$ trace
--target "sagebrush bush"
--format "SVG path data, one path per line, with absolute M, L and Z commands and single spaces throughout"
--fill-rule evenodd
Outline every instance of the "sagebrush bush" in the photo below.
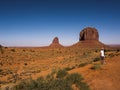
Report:
M 53 74 L 49 74 L 49 75 L 45 77 L 47 78 L 39 77 L 38 79 L 34 80 L 30 79 L 29 81 L 23 81 L 14 87 L 13 88 L 12 90 L 73 90 L 72 85 L 75 84 L 76 84 L 77 87 L 81 90 L 89 90 L 89 86 L 84 82 L 83 81 L 82 82 L 83 78 L 80 74 L 76 73 L 70 74 L 66 73 L 65 69 L 61 70 L 60 70 L 56 73 L 54 74 L 56 74 L 60 77 L 59 78 L 55 78 L 54 79 Z
M 66 80 L 72 84 L 75 84 L 83 80 L 83 78 L 80 74 L 76 73 L 72 73 L 74 74 L 69 74 L 66 78 Z
M 94 62 L 99 61 L 100 61 L 100 57 L 97 57 L 93 59 Z
M 82 63 L 77 66 L 79 67 L 83 67 L 87 65 L 89 63 Z
M 77 85 L 79 89 L 80 87 L 80 90 L 90 90 L 90 89 L 87 83 L 83 82 L 78 82 Z
M 91 68 L 91 69 L 96 70 L 103 68 L 102 67 L 102 65 L 100 64 L 94 64 Z
M 56 78 L 63 78 L 68 74 L 66 70 L 64 69 L 62 70 L 60 70 L 58 71 L 56 76 L 58 77 Z
M 73 67 L 66 67 L 65 70 L 67 71 L 71 71 L 69 70 L 75 69 L 75 66 L 71 66 Z

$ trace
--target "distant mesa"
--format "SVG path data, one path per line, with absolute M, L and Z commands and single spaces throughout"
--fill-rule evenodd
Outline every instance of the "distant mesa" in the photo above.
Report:
M 50 47 L 63 47 L 59 42 L 59 38 L 57 37 L 55 37 L 52 42 L 52 44 L 50 44 Z
M 97 29 L 89 27 L 88 27 L 84 29 L 80 32 L 80 36 L 79 41 L 93 40 L 94 40 L 98 41 L 99 39 L 99 35 Z
M 96 28 L 88 27 L 86 28 L 85 28 L 81 31 L 79 35 L 80 37 L 79 38 L 79 42 L 73 45 L 74 46 L 78 46 L 82 48 L 95 48 L 108 47 L 108 46 L 99 41 L 99 34 L 97 29 Z

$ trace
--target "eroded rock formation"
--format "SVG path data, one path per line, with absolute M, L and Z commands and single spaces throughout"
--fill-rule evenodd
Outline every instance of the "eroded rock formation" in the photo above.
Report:
M 97 29 L 89 27 L 86 27 L 88 28 L 84 28 L 80 33 L 80 36 L 79 41 L 93 40 L 98 41 L 99 41 L 99 35 Z
M 59 40 L 58 37 L 55 37 L 52 42 L 52 44 L 59 44 Z
M 52 42 L 52 44 L 50 44 L 50 47 L 63 47 L 59 42 L 59 38 L 57 37 L 55 37 Z
M 97 29 L 90 27 L 86 27 L 88 28 L 85 28 L 81 31 L 79 35 L 80 37 L 79 38 L 79 42 L 78 42 L 72 46 L 78 46 L 82 48 L 95 48 L 108 47 L 108 46 L 99 41 L 99 34 Z

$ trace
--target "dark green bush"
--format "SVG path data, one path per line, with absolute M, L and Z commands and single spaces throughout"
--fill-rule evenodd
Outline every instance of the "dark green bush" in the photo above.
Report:
M 87 65 L 89 63 L 81 63 L 81 65 L 80 63 L 78 67 L 83 67 Z
M 56 76 L 58 77 L 56 78 L 63 78 L 68 74 L 66 70 L 64 69 L 62 70 L 60 70 L 58 71 Z
M 72 87 L 73 84 L 77 84 L 75 85 L 81 90 L 89 90 L 89 87 L 86 83 L 82 82 L 83 78 L 80 74 L 76 73 L 72 74 L 61 74 L 60 72 L 62 72 L 66 73 L 66 71 L 62 70 L 61 69 L 58 74 L 57 72 L 58 76 L 59 74 L 60 73 L 60 78 L 54 78 L 52 74 L 51 74 L 47 76 L 46 77 L 46 78 L 41 77 L 36 80 L 29 79 L 31 80 L 27 81 L 23 81 L 14 87 L 13 88 L 12 90 L 73 90 Z
M 92 60 L 95 62 L 96 62 L 100 60 L 100 57 L 97 57 Z
M 78 82 L 77 85 L 79 89 L 80 87 L 80 90 L 90 90 L 90 89 L 87 83 L 83 82 Z
M 65 70 L 67 71 L 71 71 L 69 70 L 75 69 L 75 66 L 71 66 L 73 67 L 66 67 Z
M 28 84 L 24 81 L 23 81 L 17 85 L 12 89 L 17 90 L 25 90 L 25 89 L 27 85 L 25 84 Z
M 102 68 L 101 64 L 94 64 L 91 68 L 91 69 L 96 70 L 101 69 Z
M 83 78 L 80 74 L 76 73 L 75 73 L 68 75 L 66 78 L 66 80 L 72 84 L 75 84 L 83 80 Z

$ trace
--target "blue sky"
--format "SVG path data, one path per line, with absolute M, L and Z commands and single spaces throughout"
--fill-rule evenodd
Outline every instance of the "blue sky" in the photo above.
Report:
M 55 36 L 59 37 L 59 40 L 61 44 L 67 46 L 67 45 L 71 45 L 79 41 L 79 35 L 80 31 L 86 27 L 94 27 L 98 30 L 100 38 L 99 37 L 100 41 L 106 44 L 120 44 L 120 1 L 118 0 L 0 0 L 0 44 L 4 45 L 5 46 L 48 46 L 52 41 Z

